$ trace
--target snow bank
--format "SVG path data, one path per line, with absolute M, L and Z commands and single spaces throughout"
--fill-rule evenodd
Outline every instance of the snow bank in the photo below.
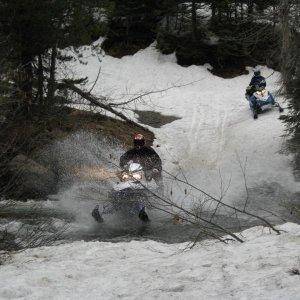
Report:
M 136 241 L 125 243 L 84 242 L 76 242 L 59 246 L 30 249 L 14 255 L 11 260 L 0 268 L 0 299 L 114 299 L 118 298 L 133 299 L 287 299 L 299 299 L 300 290 L 299 275 L 290 275 L 289 270 L 300 267 L 300 225 L 289 223 L 277 227 L 285 231 L 280 235 L 273 234 L 266 228 L 260 226 L 246 230 L 240 234 L 246 242 L 242 244 L 235 242 L 226 245 L 212 240 L 202 242 L 190 250 L 186 250 L 187 244 L 168 245 L 151 241 L 140 242 Z

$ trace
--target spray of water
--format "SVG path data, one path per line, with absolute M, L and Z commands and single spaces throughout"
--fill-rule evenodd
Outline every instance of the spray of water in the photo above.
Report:
M 51 146 L 44 150 L 40 158 L 43 162 L 51 167 L 52 171 L 56 174 L 58 182 L 58 193 L 51 198 L 57 200 L 57 208 L 71 215 L 74 221 L 73 228 L 84 230 L 89 230 L 94 227 L 94 222 L 91 216 L 91 212 L 95 205 L 102 202 L 105 202 L 112 188 L 113 179 L 109 179 L 110 175 L 118 171 L 118 164 L 119 158 L 124 151 L 122 147 L 116 140 L 103 137 L 100 135 L 84 131 L 80 131 L 71 135 L 67 138 L 61 141 L 57 141 Z
M 40 158 L 44 164 L 48 164 L 57 175 L 59 189 L 57 194 L 52 197 L 57 200 L 55 205 L 58 210 L 64 212 L 72 217 L 71 230 L 77 240 L 78 237 L 88 238 L 90 236 L 104 240 L 122 236 L 128 236 L 132 237 L 136 236 L 141 225 L 138 218 L 126 218 L 115 213 L 110 215 L 105 215 L 105 223 L 99 225 L 92 218 L 91 213 L 96 204 L 100 204 L 109 201 L 109 196 L 112 190 L 115 179 L 109 177 L 118 171 L 119 159 L 125 150 L 116 140 L 108 139 L 90 132 L 80 131 L 63 140 L 56 142 L 45 150 Z M 164 182 L 164 196 L 173 201 L 180 206 L 190 209 L 197 205 L 197 210 L 213 209 L 200 192 L 196 192 L 190 188 L 169 176 Z M 151 237 L 161 237 L 165 234 L 170 236 L 174 230 L 174 237 L 179 236 L 177 227 L 173 227 L 170 215 L 157 210 L 148 211 L 150 219 L 153 221 L 148 229 Z M 162 207 L 174 214 L 178 211 L 171 205 L 166 206 L 161 202 Z M 188 229 L 182 229 L 182 237 L 186 238 Z M 176 176 L 185 179 L 183 174 L 177 173 Z

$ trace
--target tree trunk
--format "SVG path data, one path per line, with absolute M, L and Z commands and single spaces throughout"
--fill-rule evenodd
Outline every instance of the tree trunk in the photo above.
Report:
M 55 80 L 56 64 L 57 52 L 57 48 L 53 46 L 51 54 L 50 69 L 50 74 L 48 84 L 47 105 L 48 104 L 50 104 L 51 100 L 53 100 L 55 92 Z
M 254 1 L 252 0 L 248 0 L 247 7 L 248 5 L 248 19 L 251 20 L 253 19 L 254 5 Z
M 182 8 L 181 7 L 180 13 L 181 13 L 180 17 L 180 21 L 179 25 L 178 34 L 180 34 L 181 33 L 184 21 L 184 13 Z
M 23 100 L 24 105 L 29 112 L 30 108 L 32 104 L 33 79 L 32 56 L 24 54 L 22 56 L 22 65 L 20 71 L 20 73 L 19 88 L 22 94 L 21 96 Z
M 38 55 L 38 88 L 38 96 L 39 104 L 43 104 L 44 100 L 43 93 L 43 87 L 44 81 L 43 68 L 42 55 Z
M 107 99 L 103 97 L 97 98 L 88 92 L 82 90 L 75 86 L 76 85 L 65 83 L 61 83 L 57 85 L 58 88 L 63 90 L 67 89 L 78 94 L 78 95 L 87 100 L 92 104 L 105 110 L 108 111 L 117 116 L 123 120 L 140 128 L 144 130 L 148 130 L 146 128 L 139 124 L 133 121 L 120 112 L 116 110 L 110 106 L 103 103 Z
M 238 16 L 238 9 L 237 11 L 238 7 L 238 1 L 235 0 L 234 3 L 234 17 L 236 22 L 237 22 Z
M 176 12 L 176 16 L 174 28 L 176 31 L 178 28 L 178 22 L 179 16 L 179 12 L 178 3 L 177 5 L 176 9 L 177 7 Z
M 212 21 L 215 21 L 216 15 L 216 4 L 214 0 L 211 4 L 212 19 Z
M 273 7 L 273 29 L 275 33 L 276 28 L 277 18 L 276 14 L 277 8 L 275 4 Z
M 223 11 L 220 6 L 219 4 L 217 9 L 218 15 L 218 21 L 221 22 L 222 20 L 222 11 Z
M 243 3 L 242 1 L 240 5 L 241 13 L 241 19 L 243 22 L 244 18 L 244 10 Z
M 170 17 L 168 14 L 166 17 L 166 31 L 169 32 L 170 32 Z

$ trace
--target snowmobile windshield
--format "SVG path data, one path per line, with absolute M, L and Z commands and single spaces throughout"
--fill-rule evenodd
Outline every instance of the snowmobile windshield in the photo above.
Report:
M 133 163 L 133 162 L 129 164 L 127 170 L 126 170 L 122 173 L 121 180 L 124 181 L 128 181 L 132 180 L 135 181 L 139 181 L 144 179 L 144 173 L 142 167 L 139 163 Z
M 264 101 L 268 100 L 269 96 L 269 94 L 266 89 L 264 89 L 259 91 L 258 91 L 254 94 L 257 99 Z
M 141 165 L 138 163 L 131 162 L 128 167 L 128 171 L 131 172 L 136 172 L 141 171 L 143 170 Z

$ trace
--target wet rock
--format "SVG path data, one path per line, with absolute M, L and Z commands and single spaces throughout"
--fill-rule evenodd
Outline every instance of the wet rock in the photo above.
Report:
M 24 155 L 20 154 L 13 158 L 9 165 L 9 171 L 14 181 L 15 189 L 16 189 L 15 194 L 22 198 L 22 197 L 33 198 L 42 197 L 46 195 L 55 191 L 56 183 L 56 177 L 54 173 L 46 167 L 40 164 L 35 161 Z

